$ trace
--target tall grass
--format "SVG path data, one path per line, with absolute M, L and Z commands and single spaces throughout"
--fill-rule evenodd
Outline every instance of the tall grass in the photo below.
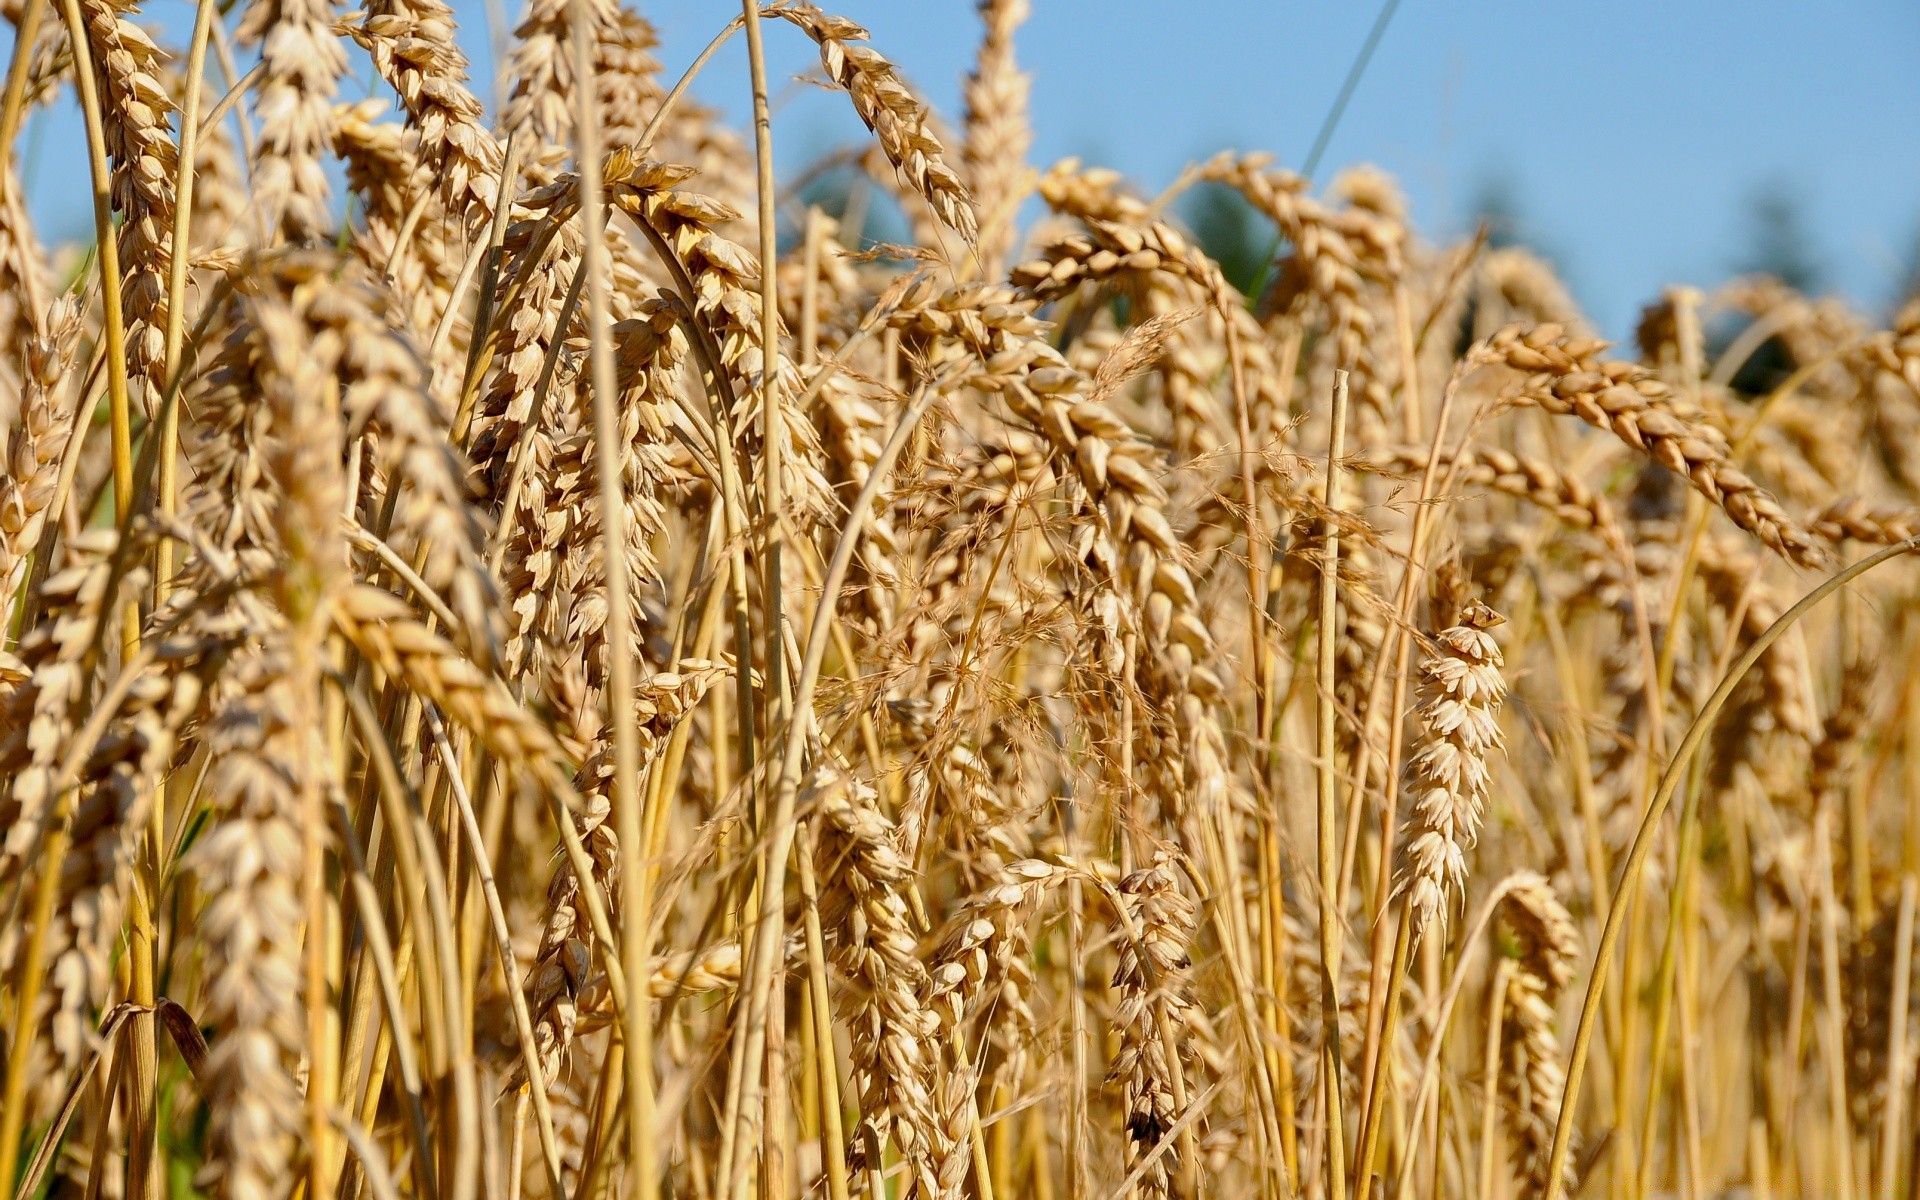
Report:
M 1767 279 L 1663 294 L 1628 352 L 1597 340 L 1547 266 L 1523 251 L 1421 239 L 1390 179 L 1359 167 L 1320 187 L 1258 155 L 1219 155 L 1153 199 L 1082 163 L 1032 164 L 1019 0 L 989 0 L 960 125 L 946 127 L 856 24 L 794 0 L 746 5 L 696 63 L 662 65 L 647 22 L 605 0 L 535 0 L 513 37 L 492 118 L 439 0 L 383 0 L 352 16 L 303 0 L 200 6 L 184 52 L 156 44 L 131 0 L 21 0 L 0 133 L 75 83 L 97 220 L 82 270 L 56 273 L 9 161 L 0 172 L 0 1031 L 0 1181 L 18 1197 L 358 1200 L 649 1197 L 1437 1197 L 1913 1195 L 1919 1177 L 1912 977 L 1920 805 L 1920 303 L 1888 328 Z M 873 138 L 847 161 L 902 214 L 909 242 L 874 247 L 859 214 L 798 207 L 774 174 L 765 41 L 804 38 Z M 1192 185 L 1239 193 L 1281 247 L 1251 296 L 1168 214 Z M 755 128 L 731 132 L 685 93 L 715 47 L 745 41 Z M 345 77 L 370 63 L 397 103 L 339 102 Z

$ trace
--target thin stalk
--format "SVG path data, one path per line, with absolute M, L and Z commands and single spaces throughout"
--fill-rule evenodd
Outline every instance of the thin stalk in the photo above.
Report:
M 550 1184 L 556 1197 L 564 1194 L 562 1170 L 545 1078 L 523 989 L 517 984 L 522 978 L 482 832 L 440 718 L 428 708 L 425 713 L 439 755 L 444 763 L 462 829 L 468 842 L 471 865 L 481 886 L 520 1047 L 522 1065 L 528 1076 L 528 1089 Z
M 777 295 L 775 204 L 770 121 L 762 31 L 757 0 L 742 0 L 752 87 L 761 271 L 761 341 L 762 499 L 767 520 L 764 534 L 765 668 L 770 702 L 766 709 L 765 735 L 770 737 L 789 713 L 784 666 L 781 544 L 783 416 L 777 387 L 779 346 Z M 760 1069 L 766 1048 L 767 1014 L 748 1009 L 745 1027 L 736 1029 L 734 1071 L 729 1081 L 738 1080 L 737 1094 L 730 1086 L 723 1122 L 719 1198 L 742 1197 L 750 1174 L 746 1163 L 752 1141 L 743 1132 L 764 1122 L 760 1114 L 766 1085 Z M 782 896 L 766 890 L 773 874 L 768 856 L 775 851 L 764 824 L 759 830 L 757 875 L 763 913 L 784 903 Z M 749 642 L 739 646 L 743 683 L 751 654 Z M 715 411 L 716 430 L 724 430 L 724 410 Z M 751 717 L 744 688 L 742 718 Z M 771 807 L 763 801 L 759 807 L 763 821 Z
M 1370 976 L 1376 985 L 1369 993 L 1367 1037 L 1363 1054 L 1362 1125 L 1359 1157 L 1355 1163 L 1355 1194 L 1365 1200 L 1369 1192 L 1382 1115 L 1378 1098 L 1387 1067 L 1384 1047 L 1392 1041 L 1398 1016 L 1399 988 L 1404 984 L 1412 932 L 1403 917 L 1390 951 L 1383 919 L 1390 899 L 1393 854 L 1397 832 L 1402 740 L 1400 736 L 1412 642 L 1405 628 L 1410 622 L 1415 596 L 1415 585 L 1431 525 L 1432 499 L 1444 489 L 1439 476 L 1443 442 L 1461 383 L 1475 362 L 1469 358 L 1457 369 L 1442 392 L 1410 528 L 1407 559 L 1396 594 L 1396 620 L 1388 624 L 1359 732 L 1360 754 L 1341 873 L 1341 896 L 1349 882 L 1359 834 L 1358 803 L 1364 792 L 1373 756 L 1368 731 L 1383 682 L 1382 672 L 1389 644 L 1394 647 L 1390 713 L 1386 726 L 1387 752 L 1382 771 L 1387 797 L 1381 813 L 1380 864 L 1375 883 L 1375 925 Z
M 103 336 L 108 377 L 112 462 L 116 522 L 125 528 L 133 492 L 130 403 L 119 249 L 111 212 L 111 173 L 104 134 L 104 118 L 85 20 L 77 0 L 64 0 L 63 6 L 73 58 L 73 70 L 86 129 L 98 265 L 103 305 Z M 130 969 L 129 1001 L 147 1010 L 132 1021 L 131 1121 L 128 1129 L 130 1192 L 146 1200 L 158 1200 L 161 1183 L 155 1160 L 157 1051 L 153 1016 L 155 939 L 151 909 L 157 841 L 149 837 L 144 883 L 130 889 L 128 958 Z M 9 1071 L 9 1102 L 0 1124 L 0 1179 L 11 1179 L 17 1157 L 22 1103 L 13 1103 L 17 1072 Z M 127 606 L 122 626 L 122 655 L 130 658 L 139 641 L 138 607 Z M 30 1013 L 39 987 L 21 990 L 22 1014 Z M 15 1045 L 28 1041 L 22 1021 Z
M 339 913 L 328 890 L 326 793 L 340 780 L 330 772 L 338 759 L 325 753 L 318 730 L 307 726 L 302 741 L 313 757 L 298 779 L 301 897 L 305 928 L 301 945 L 302 977 L 308 1071 L 304 1100 L 308 1153 L 306 1176 L 310 1196 L 333 1196 L 345 1153 L 336 1154 L 338 1139 L 329 1115 L 340 1092 L 339 1011 L 332 1001 L 333 966 L 339 930 Z M 322 638 L 296 637 L 289 670 L 303 702 L 325 701 L 321 694 Z
M 1501 959 L 1489 988 L 1487 1026 L 1482 1059 L 1482 1085 L 1484 1092 L 1480 1133 L 1480 1152 L 1477 1196 L 1482 1200 L 1493 1200 L 1495 1193 L 1496 1135 L 1496 1112 L 1499 1106 L 1499 1062 L 1507 994 L 1514 968 L 1512 959 Z
M 736 17 L 730 21 L 703 49 L 661 101 L 635 146 L 635 153 L 642 157 L 646 156 L 678 101 L 688 88 L 694 78 L 733 34 L 743 27 L 743 18 Z
M 405 1029 L 407 1016 L 389 933 L 380 910 L 379 894 L 370 876 L 350 816 L 343 803 L 334 802 L 334 816 L 346 855 L 356 904 L 377 987 L 387 1015 L 387 1032 Z M 418 1063 L 410 1037 L 390 1039 L 400 1068 L 402 1088 L 406 1092 L 416 1165 L 424 1167 L 431 1162 Z M 365 699 L 336 688 L 348 704 Z M 372 717 L 371 706 L 365 707 L 365 716 Z M 365 735 L 369 728 L 362 722 L 360 732 Z M 371 727 L 377 733 L 377 722 Z
M 490 324 L 502 242 L 510 209 L 510 190 L 517 175 L 522 143 L 517 133 L 508 137 L 504 153 L 500 183 L 495 195 L 493 218 L 482 233 L 483 239 L 473 243 L 447 296 L 445 308 L 433 331 L 426 350 L 428 359 L 436 358 L 447 343 L 467 289 L 477 275 L 482 279 L 474 319 L 474 328 L 485 329 Z M 396 258 L 407 248 L 410 241 L 403 236 L 395 253 Z M 422 197 L 434 195 L 430 188 Z
M 1648 1094 L 1643 1108 L 1639 1151 L 1633 1195 L 1646 1197 L 1651 1182 L 1656 1141 L 1655 1123 L 1661 1101 L 1673 1012 L 1683 926 L 1689 915 L 1685 901 L 1685 881 L 1696 853 L 1700 783 L 1697 770 L 1682 802 L 1677 869 L 1680 878 L 1670 898 L 1666 931 L 1654 984 L 1656 1001 L 1649 1048 L 1650 1060 L 1647 1066 Z
M 644 823 L 640 809 L 638 732 L 634 712 L 634 651 L 628 592 L 626 506 L 622 476 L 626 453 L 621 439 L 610 331 L 611 287 L 603 216 L 602 165 L 591 12 L 586 0 L 571 0 L 571 28 L 577 96 L 577 154 L 586 253 L 580 269 L 588 272 L 588 332 L 608 617 L 604 633 L 608 663 L 607 699 L 615 759 L 613 806 L 624 878 L 638 880 L 643 872 Z M 658 1193 L 658 1154 L 654 1140 L 651 1005 L 647 997 L 645 931 L 649 925 L 644 888 L 625 889 L 622 917 L 626 1003 L 623 1028 L 628 1075 L 630 1152 L 634 1156 L 629 1185 L 636 1200 L 652 1200 Z
M 0 155 L 11 158 L 13 144 L 19 130 L 32 54 L 48 4 L 48 0 L 26 0 L 14 33 L 14 47 L 7 76 L 4 99 L 0 104 Z M 0 200 L 5 199 L 4 190 L 7 180 L 14 178 L 12 171 L 0 171 Z
M 1320 895 L 1320 933 L 1323 1035 L 1321 1072 L 1325 1117 L 1326 1172 L 1331 1200 L 1345 1200 L 1346 1188 L 1341 1046 L 1339 1024 L 1338 983 L 1341 952 L 1341 923 L 1335 723 L 1335 675 L 1341 462 L 1344 457 L 1349 389 L 1347 371 L 1336 371 L 1325 476 L 1326 516 L 1320 570 L 1317 645 L 1316 749 L 1317 827 Z
M 1501 881 L 1485 899 L 1460 942 L 1461 953 L 1454 964 L 1452 975 L 1431 1025 L 1428 1048 L 1423 1060 L 1407 1124 L 1408 1128 L 1420 1124 L 1426 1113 L 1426 1106 L 1436 1087 L 1438 1060 L 1446 1045 L 1446 1036 L 1457 1003 L 1467 981 L 1468 950 L 1480 943 L 1500 904 L 1511 890 L 1511 878 Z M 1408 1200 L 1416 1157 L 1411 1151 L 1401 1156 L 1399 1175 L 1393 1194 L 1397 1200 Z
M 1819 904 L 1823 1003 L 1819 1031 L 1828 1082 L 1829 1127 L 1826 1136 L 1831 1159 L 1828 1170 L 1839 1195 L 1854 1195 L 1853 1143 L 1845 1065 L 1846 1049 L 1843 1025 L 1845 1018 L 1838 951 L 1840 909 L 1833 885 L 1834 866 L 1832 853 L 1831 814 L 1823 808 L 1814 821 L 1816 896 Z
M 1067 956 L 1063 968 L 1067 975 L 1069 1003 L 1070 1071 L 1067 1105 L 1066 1151 L 1068 1158 L 1068 1187 L 1070 1200 L 1084 1200 L 1088 1193 L 1089 1169 L 1087 1139 L 1089 1092 L 1087 1081 L 1088 1059 L 1088 1028 L 1086 994 L 1083 882 L 1077 873 L 1068 880 Z M 1076 823 L 1068 823 L 1069 850 L 1077 851 L 1080 846 Z
M 109 1159 L 108 1140 L 112 1128 L 111 1109 L 113 1097 L 120 1092 L 126 1074 L 127 1052 L 123 1047 L 113 1055 L 99 1106 L 100 1111 L 95 1130 L 90 1162 L 104 1165 Z M 83 1194 L 84 1200 L 99 1200 L 106 1170 L 89 1170 L 86 1187 Z M 122 1030 L 119 1040 L 126 1041 L 127 1034 Z
M 1634 1195 L 1645 1196 L 1650 1183 L 1655 1140 L 1654 1117 L 1661 1101 L 1669 1027 L 1677 998 L 1675 990 L 1685 929 L 1689 928 L 1690 900 L 1698 850 L 1698 813 L 1701 769 L 1696 766 L 1683 801 L 1675 871 L 1676 884 L 1670 902 L 1666 933 L 1655 985 L 1656 1004 L 1650 1049 L 1651 1061 L 1647 1071 L 1648 1093 L 1643 1112 Z M 1737 645 L 1737 635 L 1751 598 L 1750 587 L 1740 597 L 1728 621 L 1729 633 L 1713 664 L 1716 674 L 1725 672 Z M 1682 1072 L 1686 1071 L 1684 1030 L 1682 1038 Z
M 1910 873 L 1902 879 L 1896 930 L 1895 964 L 1890 1010 L 1896 1017 L 1890 1022 L 1886 1085 L 1886 1105 L 1882 1117 L 1875 1194 L 1883 1200 L 1895 1200 L 1900 1147 L 1905 1126 L 1904 1110 L 1908 1052 L 1908 1021 L 1902 1018 L 1909 1011 L 1913 942 L 1917 893 L 1920 889 L 1920 880 Z
M 757 183 L 761 296 L 761 410 L 763 506 L 769 517 L 765 533 L 765 601 L 769 608 L 765 668 L 773 704 L 767 714 L 768 730 L 777 728 L 786 715 L 787 687 L 784 675 L 782 558 L 784 541 L 784 501 L 783 486 L 785 421 L 778 381 L 781 361 L 777 280 L 776 197 L 767 78 L 758 0 L 742 0 L 751 76 Z
M 70 844 L 69 804 L 64 798 L 53 817 L 53 828 L 44 843 L 41 871 L 28 924 L 7 1058 L 4 1097 L 0 1102 L 0 1180 L 14 1181 L 25 1124 L 29 1058 L 34 1045 L 34 1007 L 46 976 L 45 933 L 52 920 L 54 904 L 58 894 L 58 873 Z M 111 1074 L 118 1079 L 121 1064 L 116 1060 Z
M 807 954 L 807 983 L 817 1060 L 821 1159 L 825 1162 L 830 1200 L 848 1200 L 850 1194 L 848 1171 L 844 1155 L 845 1138 L 836 1044 L 833 1032 L 832 1015 L 814 864 L 814 846 L 811 828 L 802 823 L 798 860 Z
M 105 1060 L 109 1076 L 115 1075 L 115 1048 L 120 1040 L 120 1031 L 125 1022 L 135 1012 L 132 1005 L 123 1003 L 116 1006 L 104 1017 L 96 1034 L 98 1047 L 89 1055 L 82 1068 L 67 1085 L 67 1093 L 51 1125 L 45 1133 L 18 1186 L 14 1191 L 14 1200 L 30 1200 L 36 1193 L 61 1144 L 72 1117 L 78 1109 L 83 1095 L 101 1063 Z

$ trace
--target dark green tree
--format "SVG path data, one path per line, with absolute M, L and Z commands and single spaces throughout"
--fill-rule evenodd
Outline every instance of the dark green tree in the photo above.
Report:
M 1785 181 L 1775 180 L 1758 187 L 1749 199 L 1747 218 L 1747 244 L 1735 268 L 1743 273 L 1761 273 L 1773 276 L 1800 292 L 1812 293 L 1823 285 L 1825 277 L 1806 218 L 1804 198 Z
M 1218 183 L 1200 183 L 1182 198 L 1180 212 L 1204 252 L 1218 263 L 1229 282 L 1244 294 L 1249 294 L 1264 276 L 1267 257 L 1274 239 L 1273 226 L 1234 189 Z

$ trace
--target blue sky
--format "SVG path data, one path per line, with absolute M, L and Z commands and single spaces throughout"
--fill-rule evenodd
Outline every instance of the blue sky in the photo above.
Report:
M 1920 245 L 1920 7 L 1909 0 L 1829 0 L 1825 3 L 1647 0 L 1529 5 L 1488 0 L 1404 0 L 1330 146 L 1321 174 L 1369 161 L 1399 177 L 1423 233 L 1451 237 L 1471 227 L 1479 198 L 1496 186 L 1512 198 L 1529 234 L 1553 256 L 1602 328 L 1625 333 L 1641 304 L 1667 282 L 1715 283 L 1742 264 L 1754 195 L 1780 189 L 1800 204 L 1829 288 L 1876 313 L 1892 303 Z M 1225 147 L 1268 150 L 1297 167 L 1378 11 L 1378 2 L 1261 3 L 1250 0 L 1035 0 L 1019 51 L 1034 80 L 1035 162 L 1073 154 L 1123 170 L 1151 192 L 1171 180 L 1186 162 Z M 971 0 L 841 0 L 836 9 L 870 27 L 874 42 L 943 111 L 954 118 L 979 29 Z M 777 154 L 784 173 L 860 133 L 843 97 L 790 84 L 816 60 L 797 30 L 769 27 Z M 33 181 L 34 208 L 49 236 L 84 229 L 84 158 L 63 152 L 79 138 L 78 121 L 58 115 L 44 121 Z M 675 75 L 738 6 L 726 0 L 641 4 L 658 24 L 669 75 Z M 736 38 L 695 85 L 701 99 L 743 119 L 749 104 L 744 48 Z M 478 73 L 488 69 L 486 11 L 480 0 L 456 2 Z M 185 0 L 150 0 L 150 16 L 181 36 L 192 11 Z

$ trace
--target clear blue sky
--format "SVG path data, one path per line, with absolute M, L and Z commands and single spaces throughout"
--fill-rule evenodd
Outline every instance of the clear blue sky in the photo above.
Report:
M 1830 0 L 1814 3 L 1689 0 L 1517 4 L 1474 0 L 1404 0 L 1331 144 L 1321 175 L 1366 160 L 1399 177 L 1421 231 L 1451 237 L 1470 227 L 1480 197 L 1496 184 L 1512 198 L 1531 237 L 1556 259 L 1595 320 L 1617 334 L 1629 329 L 1639 306 L 1666 282 L 1715 283 L 1739 265 L 1749 241 L 1751 199 L 1761 188 L 1779 188 L 1799 201 L 1829 288 L 1876 312 L 1890 304 L 1920 250 L 1920 6 L 1909 0 Z M 1378 1 L 1265 3 L 1248 0 L 1037 0 L 1019 43 L 1023 64 L 1032 74 L 1037 164 L 1071 154 L 1119 168 L 1153 191 L 1171 180 L 1185 162 L 1225 147 L 1272 150 L 1285 165 L 1298 166 L 1378 11 Z M 836 9 L 870 27 L 875 44 L 952 119 L 979 31 L 971 0 L 841 0 Z M 778 23 L 767 30 L 776 94 L 775 146 L 784 172 L 859 134 L 844 98 L 789 84 L 817 60 L 798 32 Z M 84 229 L 84 159 L 67 151 L 80 137 L 76 120 L 55 117 L 41 137 L 34 182 L 35 209 L 49 236 Z M 729 0 L 641 4 L 659 25 L 670 78 L 738 8 Z M 707 69 L 695 92 L 739 118 L 749 107 L 744 51 L 737 38 Z M 489 67 L 482 0 L 456 0 L 477 73 Z M 181 37 L 192 11 L 184 0 L 152 0 L 150 15 Z

